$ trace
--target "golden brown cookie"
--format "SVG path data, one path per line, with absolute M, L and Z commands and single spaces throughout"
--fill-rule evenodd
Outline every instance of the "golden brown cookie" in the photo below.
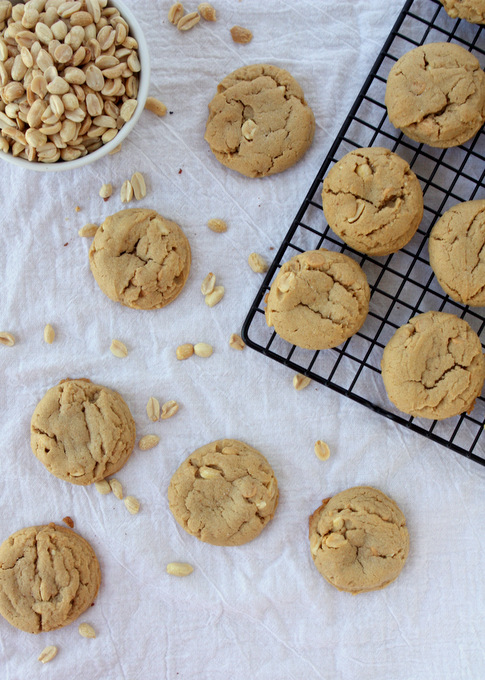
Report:
M 476 200 L 462 203 L 454 206 L 444 213 L 432 229 L 429 239 L 429 256 L 431 266 L 442 288 L 453 299 L 461 303 L 473 306 L 485 306 L 485 200 Z
M 380 491 L 371 487 L 355 487 L 346 490 L 323 502 L 310 518 L 309 534 L 311 555 L 318 570 L 327 581 L 338 589 L 355 594 L 384 588 L 397 578 L 403 567 L 409 553 L 409 536 L 404 515 L 395 502 Z
M 398 329 L 385 347 L 381 363 L 383 381 L 389 398 L 400 410 L 413 416 L 439 420 L 470 411 L 474 405 L 476 398 L 481 392 L 485 376 L 485 362 L 479 338 L 467 322 L 450 313 L 430 311 L 413 318 L 405 325 Z
M 193 452 L 180 466 L 171 479 L 168 494 L 170 508 L 177 522 L 190 534 L 205 542 L 222 546 L 242 545 L 256 538 L 274 515 L 278 500 L 278 487 L 274 472 L 263 455 L 252 447 L 238 440 L 224 439 L 207 444 Z
M 126 462 L 132 452 L 135 441 L 135 423 L 128 407 L 120 394 L 106 387 L 94 384 L 86 379 L 68 379 L 49 389 L 37 406 L 31 419 L 31 448 L 36 456 L 52 474 L 59 478 L 77 485 L 87 485 L 100 480 L 118 471 Z
M 343 241 L 356 250 L 368 254 L 378 256 L 394 253 L 408 243 L 415 233 L 421 221 L 423 213 L 423 195 L 418 179 L 411 170 L 408 163 L 396 154 L 382 147 L 356 149 L 347 154 L 331 168 L 323 183 L 322 200 L 324 213 L 330 227 Z
M 89 252 L 90 268 L 100 288 L 109 298 L 126 306 L 144 310 L 161 308 L 172 302 L 181 292 L 189 274 L 191 262 L 191 252 L 188 240 L 178 225 L 162 217 L 154 210 L 136 208 L 123 210 L 107 218 L 97 231 Z
M 459 45 L 451 43 L 429 43 L 414 49 L 402 56 L 391 69 L 387 82 L 385 101 L 391 123 L 412 139 L 434 147 L 445 148 L 460 145 L 475 135 L 485 120 L 485 76 L 476 57 Z
M 217 159 L 224 165 L 248 177 L 261 177 L 284 171 L 298 161 L 310 146 L 313 139 L 315 124 L 313 113 L 305 100 L 301 87 L 288 72 L 273 65 L 257 64 L 240 68 L 230 74 L 218 85 L 217 93 L 209 104 L 209 116 L 206 126 L 205 138 Z
M 34 634 L 54 630 L 72 623 L 93 603 L 98 592 L 101 576 L 99 564 L 93 549 L 87 541 L 72 530 L 52 524 L 21 529 L 4 541 L 0 547 L 0 614 L 12 625 L 21 630 Z
M 485 0 L 440 0 L 449 16 L 453 18 L 460 18 L 472 23 L 483 24 L 485 23 Z
M 271 286 L 267 299 L 265 314 L 268 326 L 273 326 L 279 336 L 293 344 L 306 349 L 320 350 L 338 346 L 358 331 L 364 323 L 369 307 L 370 291 L 365 274 L 359 265 L 351 258 L 341 253 L 321 249 L 296 255 L 283 265 Z

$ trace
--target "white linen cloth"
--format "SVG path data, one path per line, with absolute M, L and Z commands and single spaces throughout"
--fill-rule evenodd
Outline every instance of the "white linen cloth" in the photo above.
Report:
M 130 4 L 147 36 L 152 62 L 151 93 L 164 101 L 172 113 L 161 119 L 146 111 L 120 153 L 75 172 L 44 174 L 19 170 L 0 159 L 0 329 L 15 334 L 15 347 L 1 347 L 0 428 L 2 438 L 0 540 L 23 527 L 72 517 L 77 531 L 92 543 L 102 566 L 102 584 L 95 605 L 69 627 L 35 636 L 19 631 L 0 618 L 0 678 L 4 680 L 208 680 L 227 679 L 480 680 L 485 677 L 483 519 L 485 512 L 485 469 L 315 383 L 299 393 L 292 386 L 293 372 L 249 349 L 238 353 L 227 346 L 230 334 L 238 332 L 262 279 L 247 266 L 247 256 L 255 250 L 271 261 L 400 11 L 401 0 L 305 0 L 262 2 L 258 0 L 214 0 L 219 19 L 182 34 L 167 21 L 170 0 L 132 0 Z M 131 516 L 121 502 L 90 487 L 76 487 L 52 477 L 29 450 L 30 415 L 46 390 L 65 377 L 85 377 L 121 392 L 135 417 L 138 434 L 158 433 L 161 444 L 147 453 L 136 450 L 116 478 L 142 503 L 139 515 Z M 282 174 L 259 180 L 242 177 L 218 164 L 203 138 L 208 105 L 220 80 L 239 66 L 266 61 L 287 69 L 300 83 L 316 117 L 314 145 L 300 163 Z M 88 268 L 89 239 L 78 238 L 78 229 L 121 209 L 119 187 L 137 170 L 147 178 L 148 196 L 136 205 L 153 208 L 181 225 L 192 245 L 193 265 L 185 290 L 171 306 L 153 313 L 130 310 L 112 302 L 100 292 Z M 186 456 L 203 444 L 222 437 L 240 438 L 260 450 L 272 464 L 280 485 L 280 502 L 274 519 L 254 542 L 235 548 L 211 547 L 186 534 L 171 517 L 166 494 L 171 475 Z M 382 591 L 355 596 L 339 592 L 324 581 L 313 565 L 308 544 L 308 517 L 324 498 L 353 485 L 373 485 L 392 497 L 406 515 L 411 541 L 410 557 L 397 581 Z M 149 397 L 180 402 L 180 411 L 170 420 L 152 423 L 144 411 Z M 209 310 L 200 292 L 201 281 L 210 270 L 227 290 L 223 302 Z M 180 343 L 200 341 L 214 345 L 213 357 L 177 362 L 174 351 Z M 164 573 L 167 562 L 184 560 L 194 566 L 193 575 L 179 580 Z M 228 30 L 237 23 L 254 32 L 251 44 L 235 45 Z M 59 647 L 57 658 L 44 667 L 36 659 L 46 644 Z M 225 235 L 212 233 L 205 224 L 213 216 L 225 219 L 230 227 Z M 117 360 L 108 350 L 113 337 L 126 343 L 130 355 Z M 328 441 L 332 457 L 322 463 L 312 451 L 317 439 Z M 95 640 L 81 639 L 76 627 L 86 620 L 98 632 Z M 106 203 L 97 195 L 102 183 L 113 182 L 114 194 Z M 43 342 L 44 324 L 52 323 L 57 337 L 50 347 Z M 197 6 L 186 2 L 186 12 Z

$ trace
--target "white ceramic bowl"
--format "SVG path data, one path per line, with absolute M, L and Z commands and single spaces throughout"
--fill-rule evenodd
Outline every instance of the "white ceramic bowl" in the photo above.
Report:
M 138 41 L 138 52 L 141 68 L 139 75 L 138 105 L 130 121 L 125 123 L 114 139 L 87 155 L 71 161 L 58 161 L 54 163 L 44 163 L 36 161 L 30 161 L 14 156 L 10 153 L 0 152 L 1 159 L 25 169 L 43 172 L 56 172 L 75 169 L 85 166 L 101 158 L 117 147 L 129 134 L 136 124 L 142 113 L 148 95 L 150 72 L 150 62 L 147 42 L 139 24 L 131 10 L 121 0 L 109 0 L 109 5 L 117 8 L 130 27 L 130 35 Z M 23 0 L 13 0 L 11 4 L 16 4 Z

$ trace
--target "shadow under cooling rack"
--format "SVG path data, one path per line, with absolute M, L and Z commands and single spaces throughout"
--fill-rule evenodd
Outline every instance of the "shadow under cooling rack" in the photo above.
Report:
M 479 442 L 485 419 L 485 398 L 479 397 L 472 412 L 441 421 L 413 418 L 397 410 L 387 398 L 380 373 L 380 363 L 384 347 L 396 330 L 416 314 L 432 310 L 451 312 L 467 321 L 484 342 L 485 319 L 480 309 L 461 306 L 443 293 L 429 265 L 427 246 L 428 233 L 438 218 L 449 208 L 459 202 L 485 198 L 485 131 L 481 131 L 465 145 L 444 150 L 421 145 L 405 137 L 389 123 L 384 102 L 387 77 L 392 65 L 405 53 L 423 43 L 452 41 L 470 50 L 485 67 L 485 51 L 477 42 L 485 36 L 482 27 L 451 19 L 438 0 L 408 0 L 284 239 L 244 322 L 242 336 L 249 347 L 432 440 L 485 466 L 485 440 Z M 418 231 L 407 246 L 391 256 L 375 258 L 353 251 L 328 228 L 321 205 L 322 181 L 332 165 L 354 148 L 384 146 L 407 160 L 420 181 L 424 197 L 424 216 Z M 320 351 L 303 350 L 281 339 L 266 324 L 264 314 L 264 298 L 281 264 L 296 254 L 321 247 L 349 254 L 361 265 L 367 276 L 371 290 L 370 311 L 360 331 L 338 348 Z

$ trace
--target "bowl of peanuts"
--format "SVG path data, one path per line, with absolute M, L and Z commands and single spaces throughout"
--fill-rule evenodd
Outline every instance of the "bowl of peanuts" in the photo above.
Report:
M 133 128 L 141 115 L 148 95 L 150 63 L 147 44 L 142 31 L 131 10 L 118 0 L 0 0 L 0 158 L 27 169 L 42 171 L 59 171 L 81 167 L 115 151 Z

